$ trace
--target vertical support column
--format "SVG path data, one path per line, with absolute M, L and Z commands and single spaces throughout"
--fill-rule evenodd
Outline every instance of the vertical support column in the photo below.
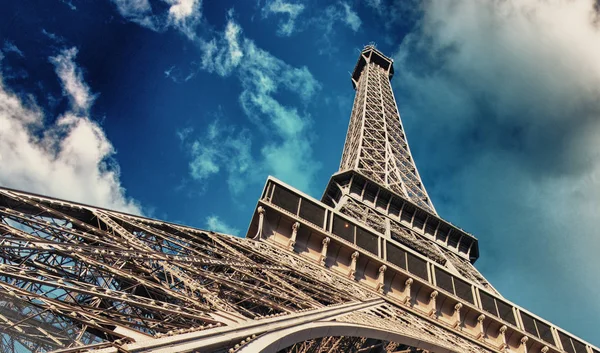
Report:
M 412 278 L 408 278 L 405 282 L 405 286 L 402 292 L 403 297 L 404 297 L 402 301 L 403 301 L 404 304 L 408 305 L 410 304 L 411 296 L 411 286 L 413 282 L 413 280 Z
M 520 310 L 516 307 L 513 306 L 513 312 L 515 315 L 517 322 L 517 327 L 522 330 L 525 331 L 524 325 L 520 314 Z M 556 346 L 562 349 L 563 348 L 559 345 L 558 345 Z M 558 342 L 557 340 L 557 344 L 560 344 L 559 340 Z
M 557 329 L 555 327 L 551 327 L 551 332 L 555 343 L 558 348 L 562 350 L 565 350 L 563 346 L 562 347 L 562 342 L 559 337 Z M 520 315 L 519 316 L 520 318 Z
M 257 212 L 259 216 L 258 228 L 257 233 L 253 238 L 253 239 L 257 240 L 261 240 L 262 235 L 263 231 L 264 218 L 265 210 L 262 206 L 260 206 L 257 208 Z
M 436 297 L 438 296 L 439 292 L 436 290 L 435 290 L 430 294 L 429 307 L 429 312 L 426 314 L 431 317 L 435 317 L 437 313 L 436 302 Z
M 291 237 L 288 243 L 288 249 L 292 251 L 294 250 L 294 247 L 296 243 L 297 234 L 299 227 L 300 229 L 300 224 L 299 222 L 295 222 L 292 226 L 292 232 Z
M 350 271 L 349 269 L 348 277 L 351 279 L 355 279 L 356 268 L 357 264 L 357 260 L 359 256 L 360 255 L 358 251 L 354 251 L 356 252 L 352 253 L 351 258 Z
M 379 268 L 378 273 L 379 271 L 376 289 L 379 293 L 383 294 L 384 290 L 384 274 L 387 269 L 387 265 L 383 265 Z
M 477 339 L 483 339 L 485 334 L 484 327 L 483 323 L 485 319 L 486 318 L 484 314 L 480 314 L 477 319 L 477 323 L 476 327 L 478 332 L 476 336 Z
M 527 348 L 526 344 L 529 338 L 527 336 L 523 336 L 520 340 L 520 342 L 519 353 L 527 353 Z
M 459 302 L 454 306 L 454 310 L 452 318 L 454 322 L 452 324 L 453 328 L 461 329 L 461 322 L 460 311 L 463 305 L 463 304 Z
M 499 334 L 500 344 L 498 349 L 502 351 L 503 351 L 507 350 L 508 346 L 506 336 L 507 325 L 502 325 L 499 329 Z
M 433 272 L 434 272 L 432 267 L 434 266 L 428 262 L 426 264 L 426 268 L 427 272 L 428 282 L 435 285 L 435 277 Z M 415 213 L 416 215 L 416 212 Z
M 319 261 L 318 261 L 320 265 L 324 266 L 325 264 L 327 254 L 328 244 L 330 243 L 330 239 L 329 237 L 325 237 L 322 242 L 322 246 L 321 253 L 319 257 Z

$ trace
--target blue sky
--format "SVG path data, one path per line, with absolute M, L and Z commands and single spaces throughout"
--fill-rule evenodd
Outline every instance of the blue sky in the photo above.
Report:
M 596 345 L 600 345 L 599 261 L 600 157 L 600 22 L 595 1 L 389 1 L 379 0 L 301 1 L 91 0 L 2 1 L 0 28 L 0 185 L 126 211 L 243 236 L 267 175 L 271 174 L 319 199 L 328 179 L 338 168 L 354 94 L 349 77 L 360 48 L 373 41 L 380 50 L 394 58 L 396 74 L 392 82 L 413 155 L 439 214 L 480 238 L 481 257 L 476 266 L 506 297 Z

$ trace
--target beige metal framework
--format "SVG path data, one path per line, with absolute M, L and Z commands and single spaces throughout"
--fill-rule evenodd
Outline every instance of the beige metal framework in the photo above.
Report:
M 294 353 L 321 352 L 404 353 L 430 351 L 440 353 L 600 353 L 599 349 L 503 298 L 472 265 L 478 257 L 478 239 L 438 217 L 423 187 L 408 151 L 388 80 L 393 70 L 390 60 L 370 45 L 363 50 L 352 79 L 358 91 L 340 171 L 333 176 L 320 202 L 269 176 L 254 213 L 245 239 L 0 187 L 0 352 L 289 352 Z M 379 113 L 356 106 L 370 104 L 371 97 L 386 99 Z
M 386 187 L 429 211 L 435 213 L 435 209 L 425 189 L 413 160 L 404 132 L 390 82 L 393 72 L 392 60 L 388 58 L 372 46 L 367 46 L 362 52 L 354 71 L 352 79 L 357 92 L 355 98 L 349 126 L 339 171 L 355 170 L 368 177 L 380 185 Z

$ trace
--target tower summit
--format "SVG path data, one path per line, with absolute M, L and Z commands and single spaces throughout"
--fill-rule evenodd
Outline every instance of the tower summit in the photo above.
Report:
M 356 94 L 339 171 L 332 176 L 320 202 L 270 176 L 256 207 L 245 239 L 0 187 L 0 352 L 213 352 L 224 353 L 289 352 L 351 352 L 388 353 L 429 351 L 439 353 L 600 353 L 600 349 L 503 298 L 473 266 L 479 255 L 477 239 L 438 216 L 418 173 L 406 139 L 390 83 L 394 63 L 373 46 L 363 48 L 351 78 Z

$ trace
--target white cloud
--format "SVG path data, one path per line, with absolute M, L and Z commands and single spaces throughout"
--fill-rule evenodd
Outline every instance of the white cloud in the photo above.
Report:
M 310 143 L 312 134 L 310 130 L 312 119 L 308 114 L 302 112 L 296 107 L 285 106 L 272 96 L 279 91 L 283 89 L 299 96 L 304 100 L 308 102 L 320 88 L 319 84 L 305 67 L 301 68 L 294 68 L 273 56 L 267 52 L 256 47 L 252 41 L 244 40 L 244 49 L 246 59 L 243 68 L 239 75 L 244 89 L 240 96 L 240 101 L 246 114 L 255 125 L 264 132 L 266 137 L 261 153 L 262 160 L 259 164 L 265 173 L 271 174 L 297 187 L 312 191 L 314 179 L 320 165 L 314 158 L 312 148 Z
M 225 124 L 220 116 L 209 124 L 204 134 L 189 143 L 189 138 L 192 132 L 190 128 L 179 131 L 178 135 L 188 150 L 192 159 L 189 163 L 190 176 L 197 181 L 206 181 L 223 170 L 227 172 L 227 182 L 230 190 L 234 195 L 242 192 L 248 183 L 257 181 L 256 169 L 252 169 L 253 159 L 251 153 L 251 142 L 248 131 L 243 130 L 239 132 L 233 127 Z
M 168 25 L 172 26 L 178 29 L 190 39 L 196 39 L 196 26 L 199 22 L 201 17 L 201 0 L 166 0 L 167 3 L 171 4 L 168 13 Z
M 356 12 L 352 10 L 352 8 L 346 3 L 342 3 L 343 8 L 345 13 L 344 20 L 343 18 L 344 21 L 352 30 L 356 32 L 358 30 L 362 23 Z
M 5 86 L 0 77 L 0 165 L 0 185 L 81 202 L 137 214 L 141 213 L 140 208 L 134 201 L 126 197 L 124 189 L 120 186 L 118 165 L 110 159 L 114 153 L 114 149 L 99 125 L 83 114 L 91 102 L 88 86 L 82 80 L 81 71 L 73 61 L 77 50 L 66 50 L 50 60 L 56 61 L 56 71 L 64 88 L 64 94 L 70 98 L 71 110 L 60 116 L 54 124 L 47 123 L 43 111 L 28 98 L 22 98 L 13 93 Z
M 242 192 L 249 183 L 255 183 L 269 173 L 281 177 L 286 181 L 300 187 L 312 188 L 315 176 L 320 164 L 314 160 L 310 139 L 314 134 L 310 131 L 312 118 L 298 107 L 284 105 L 275 98 L 275 94 L 283 92 L 299 96 L 306 105 L 321 87 L 306 67 L 296 68 L 289 65 L 267 52 L 256 47 L 254 42 L 244 37 L 242 29 L 233 19 L 233 12 L 229 11 L 224 31 L 217 32 L 214 38 L 210 39 L 188 36 L 190 40 L 198 46 L 201 52 L 200 69 L 216 73 L 221 76 L 235 75 L 241 83 L 240 103 L 250 121 L 256 125 L 261 132 L 260 157 L 252 156 L 252 141 L 247 129 L 237 127 L 219 128 L 219 139 L 214 139 L 207 135 L 196 136 L 197 141 L 188 140 L 188 136 L 184 136 L 192 159 L 190 163 L 190 174 L 193 179 L 204 181 L 219 173 L 227 172 L 227 179 L 230 190 L 234 193 Z M 273 10 L 291 9 L 276 0 Z M 175 71 L 167 70 L 164 74 L 172 78 Z
M 232 70 L 238 66 L 243 56 L 240 43 L 240 36 L 242 31 L 240 26 L 232 20 L 228 20 L 225 31 L 217 37 L 209 41 L 200 41 L 200 45 L 202 53 L 201 67 L 210 72 L 215 72 L 222 76 L 226 76 L 230 74 Z
M 64 94 L 70 99 L 72 107 L 76 112 L 84 112 L 88 110 L 95 99 L 95 95 L 92 95 L 88 86 L 83 79 L 81 69 L 75 64 L 74 60 L 78 51 L 75 47 L 68 49 L 64 49 L 59 55 L 50 58 L 51 63 L 53 63 L 55 67 L 56 73 L 61 81 Z
M 216 145 L 206 146 L 203 142 L 197 141 L 192 146 L 191 154 L 193 155 L 193 160 L 190 164 L 191 174 L 194 179 L 203 180 L 214 174 L 218 173 L 220 170 L 219 164 L 223 161 L 221 157 L 221 153 Z M 213 142 L 218 145 L 218 142 L 210 141 Z
M 277 34 L 281 36 L 291 36 L 295 29 L 295 23 L 296 19 L 305 8 L 303 4 L 298 4 L 287 2 L 282 1 L 284 0 L 275 0 L 267 3 L 263 9 L 263 17 L 267 17 L 273 14 L 283 14 L 287 15 L 287 21 L 280 21 L 278 27 Z
M 169 14 L 175 22 L 182 22 L 191 17 L 194 16 L 197 9 L 200 5 L 200 2 L 196 0 L 170 0 L 171 6 L 169 9 Z
M 171 27 L 178 30 L 190 39 L 196 39 L 196 26 L 200 23 L 201 17 L 201 0 L 161 0 L 168 6 L 168 10 L 162 13 L 156 13 L 154 12 L 149 0 L 111 0 L 115 5 L 118 12 L 126 19 L 149 29 L 156 31 L 163 31 Z
M 127 18 L 133 16 L 137 16 L 150 13 L 152 9 L 149 0 L 111 0 L 116 5 L 117 9 L 121 15 Z
M 273 95 L 282 91 L 299 96 L 304 102 L 309 102 L 321 87 L 306 67 L 298 68 L 292 67 L 269 53 L 257 47 L 254 42 L 243 37 L 241 27 L 229 18 L 224 32 L 214 39 L 201 45 L 203 52 L 202 67 L 206 70 L 224 76 L 234 73 L 239 78 L 242 88 L 240 102 L 245 113 L 250 120 L 261 132 L 260 157 L 253 157 L 251 148 L 252 141 L 247 130 L 239 129 L 242 133 L 234 133 L 232 127 L 224 128 L 220 119 L 209 126 L 207 135 L 199 138 L 190 148 L 192 159 L 190 163 L 191 176 L 197 180 L 204 180 L 225 170 L 227 175 L 230 190 L 234 193 L 240 193 L 248 184 L 261 182 L 267 174 L 272 174 L 298 187 L 311 191 L 316 173 L 321 165 L 315 161 L 310 142 L 312 118 L 297 107 L 283 105 Z M 211 138 L 209 133 L 214 130 L 219 138 Z
M 240 230 L 229 225 L 223 221 L 216 215 L 213 215 L 206 218 L 205 223 L 207 228 L 213 231 L 222 233 L 230 235 L 234 235 L 239 236 Z
M 337 50 L 336 40 L 337 32 L 341 26 L 338 26 L 339 22 L 349 27 L 355 34 L 361 26 L 362 22 L 355 11 L 351 7 L 348 3 L 339 0 L 338 2 L 330 5 L 325 8 L 320 15 L 316 16 L 310 20 L 310 26 L 318 29 L 323 35 L 317 40 L 318 46 L 318 53 L 322 55 L 326 54 L 330 56 L 334 54 Z
M 243 54 L 240 48 L 239 38 L 241 31 L 241 27 L 232 21 L 228 21 L 225 31 L 225 37 L 228 46 L 229 60 L 232 64 L 232 66 L 237 66 L 243 56 Z
M 157 22 L 157 18 L 153 15 L 151 6 L 149 0 L 112 0 L 121 16 L 128 20 L 155 31 L 160 29 L 160 26 Z
M 440 212 L 479 237 L 482 254 L 479 265 L 492 282 L 508 297 L 537 312 L 553 307 L 549 319 L 568 329 L 578 326 L 571 313 L 577 312 L 578 320 L 591 322 L 600 315 L 600 305 L 585 293 L 599 292 L 597 272 L 584 270 L 600 267 L 595 251 L 600 245 L 597 225 L 600 206 L 600 100 L 600 36 L 595 20 L 594 1 L 503 1 L 475 2 L 467 1 L 426 3 L 423 17 L 415 31 L 406 37 L 395 57 L 397 96 L 404 96 L 400 107 L 422 175 L 444 175 L 427 183 Z M 580 326 L 577 332 L 582 337 L 592 339 L 594 331 Z M 544 288 L 553 295 L 538 295 Z M 556 301 L 565 304 L 556 308 Z M 582 288 L 574 293 L 571 288 Z

